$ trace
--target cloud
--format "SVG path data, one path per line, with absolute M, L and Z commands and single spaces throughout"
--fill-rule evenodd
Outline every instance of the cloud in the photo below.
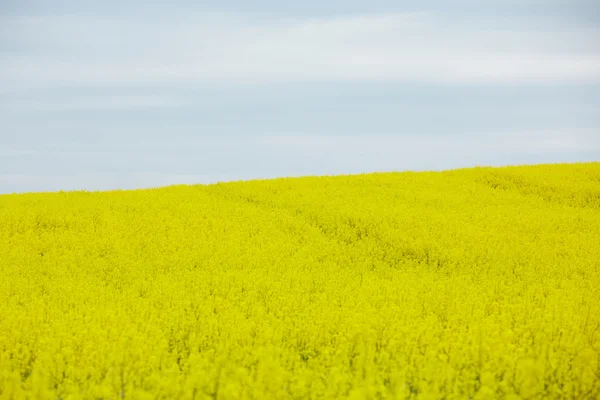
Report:
M 0 46 L 9 49 L 0 56 L 0 79 L 5 93 L 30 88 L 76 86 L 186 84 L 203 86 L 219 84 L 247 84 L 281 82 L 416 82 L 440 84 L 525 84 L 600 83 L 600 47 L 597 28 L 570 26 L 558 28 L 517 20 L 485 26 L 485 21 L 466 24 L 435 13 L 417 12 L 316 18 L 278 18 L 261 14 L 243 15 L 224 13 L 175 14 L 169 19 L 150 19 L 68 16 L 4 17 L 0 23 L 5 27 Z
M 54 12 L 54 2 L 47 2 L 46 12 L 27 16 L 26 10 L 0 17 L 0 164 L 0 192 L 39 190 L 132 188 L 173 184 L 287 176 L 355 173 L 375 171 L 441 169 L 469 166 L 568 161 L 600 160 L 597 105 L 600 80 L 600 30 L 596 24 L 578 24 L 558 14 L 542 16 L 530 10 L 551 8 L 545 1 L 527 0 L 530 11 L 516 15 L 490 11 L 494 2 L 486 2 L 487 15 L 464 12 L 482 3 L 465 0 L 454 10 L 380 13 L 365 13 L 367 3 L 351 0 L 360 12 L 317 12 L 272 14 L 178 11 L 164 6 L 160 11 L 112 13 L 111 3 L 97 3 L 104 12 L 66 13 L 73 8 L 63 0 L 64 12 Z M 570 5 L 566 0 L 551 1 L 555 4 Z
M 284 149 L 298 151 L 322 152 L 327 154 L 372 153 L 374 158 L 394 154 L 401 154 L 408 156 L 421 153 L 430 156 L 434 153 L 436 157 L 445 157 L 449 154 L 459 154 L 468 157 L 482 153 L 509 154 L 548 154 L 566 152 L 600 152 L 600 136 L 595 128 L 588 130 L 539 130 L 497 133 L 456 135 L 450 136 L 398 135 L 359 135 L 345 136 L 291 135 L 264 136 L 257 138 L 258 143 L 275 151 Z
M 63 98 L 56 98 L 51 100 L 11 99 L 4 104 L 4 108 L 9 109 L 11 113 L 22 111 L 80 111 L 91 110 L 101 111 L 143 109 L 164 108 L 169 108 L 178 107 L 183 104 L 183 100 L 172 96 L 156 95 L 125 95 L 116 93 L 113 95 L 85 95 L 71 96 L 67 99 Z
M 11 152 L 0 156 L 10 157 L 11 163 L 6 165 L 5 171 L 15 177 L 19 174 L 73 176 L 77 175 L 80 181 L 88 174 L 91 186 L 100 184 L 95 175 L 105 175 L 128 187 L 135 187 L 141 178 L 145 184 L 154 175 L 160 184 L 177 183 L 183 179 L 188 183 L 201 176 L 201 182 L 218 180 L 225 177 L 238 179 L 277 176 L 414 169 L 444 169 L 462 166 L 485 164 L 507 164 L 515 161 L 540 160 L 547 162 L 566 160 L 589 160 L 600 156 L 600 137 L 595 129 L 585 130 L 546 130 L 478 135 L 470 134 L 447 136 L 365 134 L 346 136 L 328 136 L 309 134 L 291 134 L 283 135 L 267 134 L 244 137 L 196 136 L 174 140 L 169 137 L 149 139 L 123 140 L 118 143 L 86 140 L 79 141 L 53 140 L 18 148 L 20 152 Z M 174 182 L 168 182 L 165 177 L 178 177 Z
M 428 136 L 418 135 L 380 135 L 325 136 L 312 134 L 262 135 L 235 138 L 218 136 L 197 137 L 175 140 L 168 138 L 130 141 L 122 143 L 55 140 L 20 148 L 0 155 L 0 165 L 7 161 L 0 173 L 0 193 L 48 190 L 96 190 L 152 187 L 183 183 L 187 184 L 287 176 L 322 175 L 409 170 L 437 170 L 482 165 L 496 165 L 586 161 L 598 160 L 600 156 L 600 137 L 595 130 L 541 130 L 479 135 Z

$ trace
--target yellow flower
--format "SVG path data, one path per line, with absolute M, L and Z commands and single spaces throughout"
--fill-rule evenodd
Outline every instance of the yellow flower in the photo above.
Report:
M 478 168 L 441 172 L 367 174 L 351 176 L 288 178 L 129 191 L 37 193 L 0 196 L 0 399 L 176 398 L 181 399 L 308 398 L 473 399 L 600 398 L 600 296 L 596 295 L 600 282 L 600 162 L 496 168 Z

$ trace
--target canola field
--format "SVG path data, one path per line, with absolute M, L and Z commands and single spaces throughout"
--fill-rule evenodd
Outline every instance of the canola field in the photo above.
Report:
M 600 399 L 600 163 L 577 163 L 410 173 L 383 173 L 348 176 L 291 178 L 127 191 L 38 193 L 0 196 L 0 399 L 577 399 Z

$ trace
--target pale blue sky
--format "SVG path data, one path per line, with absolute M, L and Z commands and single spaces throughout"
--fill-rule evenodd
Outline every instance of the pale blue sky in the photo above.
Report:
M 600 8 L 597 1 L 536 0 L 432 1 L 207 1 L 148 2 L 144 1 L 21 1 L 0 2 L 0 193 L 31 191 L 151 187 L 179 183 L 198 183 L 267 177 L 454 168 L 481 165 L 600 160 Z

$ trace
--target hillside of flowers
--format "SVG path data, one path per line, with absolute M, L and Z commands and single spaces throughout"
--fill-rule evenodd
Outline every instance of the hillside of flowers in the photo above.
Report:
M 127 191 L 36 193 L 0 195 L 0 399 L 600 399 L 600 162 L 452 170 L 443 172 L 409 172 L 262 180 Z

